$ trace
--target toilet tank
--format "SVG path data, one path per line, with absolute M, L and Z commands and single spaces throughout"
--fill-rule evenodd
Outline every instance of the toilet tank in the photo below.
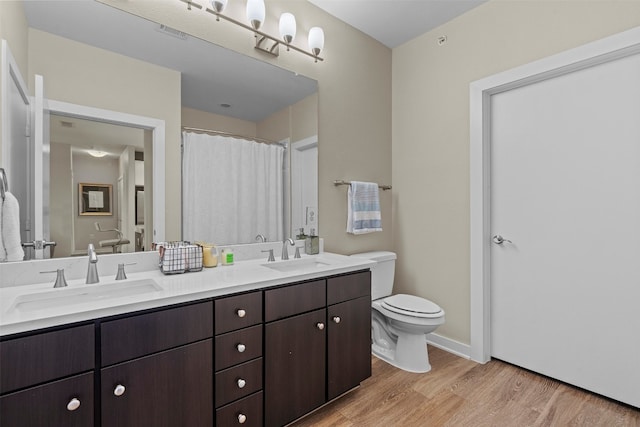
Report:
M 377 265 L 371 267 L 371 279 L 372 277 L 371 292 L 372 300 L 374 300 L 388 296 L 392 294 L 394 280 L 396 255 L 394 252 L 382 251 L 376 251 L 374 252 L 369 252 L 353 254 L 352 256 L 372 260 L 377 262 Z

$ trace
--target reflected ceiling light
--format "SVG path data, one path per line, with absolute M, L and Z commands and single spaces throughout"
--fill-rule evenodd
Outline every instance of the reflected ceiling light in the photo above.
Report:
M 109 152 L 99 150 L 95 150 L 91 149 L 93 150 L 87 150 L 87 153 L 92 156 L 97 158 L 101 158 L 107 155 L 108 153 Z
M 254 30 L 258 30 L 265 19 L 266 12 L 265 5 L 263 0 L 247 0 L 246 10 L 247 18 L 251 24 Z
M 280 34 L 280 38 L 267 34 L 259 29 L 265 21 L 266 11 L 264 0 L 247 0 L 246 7 L 246 14 L 249 24 L 240 21 L 229 16 L 224 15 L 223 12 L 229 0 L 208 0 L 212 8 L 207 8 L 192 0 L 179 0 L 187 5 L 188 10 L 200 9 L 215 15 L 218 22 L 221 18 L 246 29 L 254 33 L 256 41 L 255 48 L 263 52 L 269 53 L 274 56 L 279 56 L 279 46 L 284 42 L 288 50 L 292 49 L 311 57 L 317 62 L 324 60 L 319 56 L 324 46 L 324 34 L 321 28 L 317 27 L 313 27 L 309 32 L 309 47 L 312 51 L 308 51 L 291 44 L 296 34 L 296 21 L 294 16 L 290 13 L 283 13 L 280 18 L 279 26 Z
M 279 30 L 281 37 L 287 45 L 287 50 L 289 50 L 289 45 L 295 37 L 296 33 L 296 22 L 295 17 L 293 14 L 286 12 L 281 15 L 279 22 Z

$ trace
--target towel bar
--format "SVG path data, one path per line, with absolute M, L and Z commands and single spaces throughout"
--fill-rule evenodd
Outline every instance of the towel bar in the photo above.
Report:
M 344 185 L 351 185 L 351 183 L 350 181 L 338 180 L 334 180 L 334 184 L 335 186 Z M 389 185 L 380 185 L 379 183 L 378 187 L 383 190 L 391 190 L 393 186 Z

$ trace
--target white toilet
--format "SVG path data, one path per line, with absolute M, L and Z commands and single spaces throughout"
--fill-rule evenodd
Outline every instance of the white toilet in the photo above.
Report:
M 371 294 L 372 298 L 372 353 L 376 356 L 392 365 L 409 372 L 424 373 L 431 370 L 427 351 L 425 335 L 432 332 L 445 321 L 445 313 L 438 305 L 426 299 L 415 296 L 403 294 L 391 295 L 394 281 L 396 253 L 379 251 L 355 254 L 351 256 L 377 261 L 378 264 L 371 268 L 372 274 Z

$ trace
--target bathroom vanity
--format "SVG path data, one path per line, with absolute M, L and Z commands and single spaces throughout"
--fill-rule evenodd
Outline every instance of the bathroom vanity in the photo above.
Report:
M 257 262 L 220 268 L 216 271 L 155 278 L 158 285 L 173 296 L 162 299 L 156 293 L 152 308 L 142 295 L 126 298 L 140 301 L 139 305 L 107 303 L 97 309 L 40 319 L 32 312 L 3 317 L 16 324 L 3 326 L 0 348 L 0 426 L 227 426 L 239 424 L 254 426 L 282 426 L 299 418 L 357 386 L 370 375 L 371 274 L 367 265 L 353 260 L 345 264 L 302 266 L 292 263 L 262 271 L 265 266 Z M 244 268 L 262 273 L 262 279 L 252 281 Z M 216 284 L 218 275 L 227 275 L 224 287 Z M 46 325 L 47 321 L 52 325 L 32 329 L 31 325 Z M 194 282 L 190 293 L 186 283 L 190 280 Z

